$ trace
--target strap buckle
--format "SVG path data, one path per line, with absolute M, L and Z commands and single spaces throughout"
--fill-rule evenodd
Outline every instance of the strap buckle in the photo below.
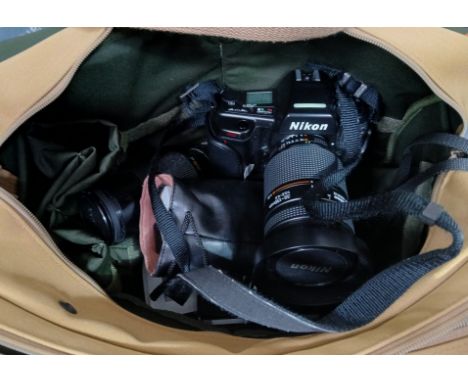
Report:
M 364 93 L 368 88 L 368 86 L 364 83 L 355 79 L 353 81 L 352 87 L 359 85 L 353 93 L 354 97 L 359 99 Z M 352 78 L 351 74 L 347 72 L 344 72 L 342 76 L 338 83 L 341 87 L 345 87 Z
M 420 219 L 427 225 L 431 226 L 435 224 L 440 217 L 444 211 L 444 210 L 439 204 L 432 202 L 430 202 L 424 209 L 420 215 Z

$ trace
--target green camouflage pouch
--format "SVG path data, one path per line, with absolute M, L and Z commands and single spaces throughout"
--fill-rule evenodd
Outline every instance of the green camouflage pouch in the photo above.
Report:
M 109 245 L 100 238 L 91 234 L 90 232 L 78 229 L 58 229 L 53 232 L 57 237 L 75 245 L 74 254 L 72 258 L 78 265 L 88 273 L 108 292 L 133 292 L 138 288 L 141 269 L 142 256 L 139 245 L 137 236 L 132 236 L 128 237 L 123 241 L 117 244 Z

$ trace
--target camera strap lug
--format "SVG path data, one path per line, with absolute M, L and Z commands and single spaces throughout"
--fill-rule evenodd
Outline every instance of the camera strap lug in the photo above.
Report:
M 346 72 L 342 73 L 336 73 L 334 70 L 331 74 L 339 78 L 337 82 L 340 87 L 348 94 L 361 101 L 367 105 L 370 109 L 370 121 L 374 122 L 379 119 L 381 111 L 381 105 L 379 96 L 377 90 L 373 87 L 366 84 L 352 77 L 350 73 Z
M 351 76 L 348 72 L 344 72 L 342 75 L 341 79 L 338 82 L 341 87 L 344 87 L 351 78 Z
M 255 167 L 255 164 L 250 164 L 246 166 L 245 167 L 243 173 L 243 179 L 246 180 L 250 175 L 253 171 Z
M 361 83 L 359 87 L 356 90 L 353 95 L 356 98 L 360 99 L 360 98 L 368 88 L 367 84 Z

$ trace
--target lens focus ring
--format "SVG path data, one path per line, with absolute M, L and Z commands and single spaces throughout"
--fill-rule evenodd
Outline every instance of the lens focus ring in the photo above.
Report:
M 270 160 L 265 169 L 264 178 L 264 197 L 270 194 L 273 190 L 282 185 L 300 179 L 319 179 L 327 169 L 335 163 L 336 155 L 324 147 L 316 144 L 304 144 L 292 146 L 278 153 Z

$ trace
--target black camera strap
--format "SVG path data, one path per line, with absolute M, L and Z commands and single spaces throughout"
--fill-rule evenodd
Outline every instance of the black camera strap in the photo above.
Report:
M 408 214 L 416 217 L 427 224 L 436 225 L 452 234 L 453 241 L 449 247 L 432 251 L 409 258 L 381 272 L 367 282 L 330 313 L 316 321 L 309 320 L 275 303 L 212 267 L 203 268 L 183 274 L 177 276 L 186 282 L 207 300 L 239 318 L 271 328 L 291 333 L 330 332 L 351 330 L 371 322 L 387 308 L 421 277 L 458 254 L 463 246 L 463 235 L 456 223 L 439 205 L 427 201 L 413 193 L 397 191 L 385 195 L 344 203 L 327 203 L 329 210 L 322 211 L 330 220 L 343 219 L 361 220 L 381 215 Z M 466 163 L 463 170 L 468 171 Z
M 305 201 L 306 207 L 311 213 L 325 221 L 356 220 L 364 220 L 379 216 L 392 216 L 404 214 L 414 216 L 427 225 L 435 225 L 450 233 L 453 239 L 450 246 L 411 257 L 388 268 L 374 276 L 330 313 L 318 320 L 312 321 L 277 304 L 211 266 L 194 269 L 188 266 L 176 276 L 207 300 L 229 313 L 250 322 L 287 332 L 297 333 L 341 331 L 351 330 L 366 324 L 376 318 L 420 278 L 437 267 L 455 257 L 460 251 L 463 245 L 463 234 L 457 224 L 442 207 L 419 196 L 412 191 L 416 186 L 436 175 L 449 171 L 468 171 L 468 158 L 454 158 L 440 163 L 404 182 L 397 189 L 381 194 L 341 203 L 329 203 L 312 200 Z M 179 248 L 180 259 L 187 259 L 184 247 L 178 244 L 183 238 L 183 232 L 174 224 L 159 225 L 161 232 L 171 247 Z M 446 137 L 437 135 L 438 143 L 451 147 L 462 148 L 468 153 L 468 142 L 462 138 L 447 134 Z M 157 221 L 162 221 L 171 215 L 162 204 L 156 203 L 154 211 Z M 433 142 L 433 138 L 423 137 L 420 142 Z
M 421 146 L 442 146 L 451 149 L 454 154 L 458 154 L 466 156 L 468 152 L 468 140 L 460 140 L 458 136 L 447 133 L 434 133 L 415 140 L 406 148 L 400 162 L 401 164 L 395 177 L 394 183 L 394 187 L 399 186 L 408 178 L 412 169 L 413 161 L 413 153 L 415 149 Z M 438 165 L 442 165 L 443 162 Z
M 336 148 L 341 151 L 340 158 L 336 157 L 336 162 L 340 161 L 340 166 L 336 164 L 330 167 L 328 173 L 324 175 L 320 182 L 316 186 L 316 190 L 320 190 L 325 193 L 343 181 L 357 165 L 366 149 L 370 133 L 370 124 L 378 121 L 382 110 L 381 99 L 379 94 L 376 88 L 361 81 L 355 78 L 348 73 L 337 69 L 318 64 L 309 64 L 305 67 L 311 71 L 318 70 L 324 73 L 334 80 L 336 84 L 335 92 L 341 129 L 336 142 Z
M 357 79 L 347 72 L 323 65 L 309 63 L 306 68 L 309 70 L 319 70 L 328 74 L 329 77 L 337 81 L 338 86 L 347 95 L 363 102 L 368 108 L 369 113 L 367 118 L 372 122 L 377 122 L 380 118 L 381 112 L 382 110 L 381 99 L 376 88 Z

